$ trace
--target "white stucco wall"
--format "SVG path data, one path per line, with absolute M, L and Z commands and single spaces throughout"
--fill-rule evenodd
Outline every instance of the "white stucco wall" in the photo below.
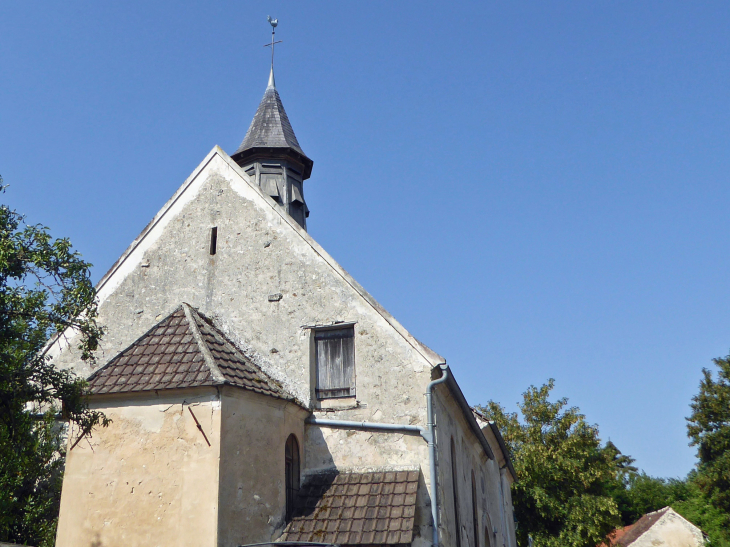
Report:
M 631 544 L 631 547 L 699 547 L 704 545 L 704 540 L 701 530 L 682 517 L 670 508 L 654 525 Z
M 239 545 L 272 541 L 280 535 L 285 525 L 285 443 L 290 434 L 294 434 L 302 452 L 304 432 L 304 420 L 308 413 L 295 404 L 237 388 L 223 387 L 222 392 L 222 401 L 219 520 L 218 547 L 235 547 Z
M 435 401 L 438 447 L 438 461 L 441 541 L 446 547 L 457 547 L 456 533 L 460 534 L 460 547 L 476 547 L 474 534 L 471 477 L 474 472 L 477 495 L 477 538 L 479 547 L 516 546 L 510 491 L 511 478 L 506 468 L 499 469 L 505 463 L 495 437 L 490 434 L 486 436 L 495 459 L 489 459 L 465 419 L 451 393 L 443 386 L 437 386 Z M 457 489 L 459 500 L 459 523 L 455 522 L 454 485 L 452 473 L 451 442 L 452 438 L 456 447 Z
M 96 431 L 90 439 L 81 441 L 67 454 L 56 547 L 215 547 L 217 543 L 217 526 L 220 441 L 220 401 L 214 389 L 199 389 L 123 398 L 108 396 L 92 400 L 91 406 L 104 412 L 113 421 L 107 428 Z M 211 444 L 207 444 L 188 409 L 195 414 Z M 72 430 L 69 443 L 76 441 Z

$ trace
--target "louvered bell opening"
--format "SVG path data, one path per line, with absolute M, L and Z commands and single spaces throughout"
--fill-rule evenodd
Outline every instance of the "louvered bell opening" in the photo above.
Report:
M 271 175 L 262 175 L 261 180 L 261 188 L 263 192 L 273 198 L 277 201 L 280 201 L 280 195 L 278 187 L 278 181 L 279 177 Z

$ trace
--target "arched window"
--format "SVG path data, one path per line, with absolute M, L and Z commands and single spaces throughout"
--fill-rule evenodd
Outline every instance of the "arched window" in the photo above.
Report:
M 485 547 L 491 547 L 492 542 L 491 541 L 491 533 L 492 533 L 489 526 L 488 525 L 485 529 Z
M 474 471 L 472 469 L 471 476 L 472 504 L 472 511 L 474 543 L 474 547 L 479 547 L 479 540 L 478 533 L 479 529 L 478 524 L 478 511 L 477 494 Z
M 461 529 L 460 523 L 459 508 L 458 487 L 457 485 L 458 477 L 456 459 L 456 451 L 453 436 L 451 439 L 451 455 L 452 477 L 453 493 L 454 515 L 456 532 L 455 537 L 456 547 L 461 547 L 461 539 L 460 535 Z
M 298 442 L 294 434 L 291 434 L 288 438 L 285 445 L 285 484 L 286 506 L 286 520 L 290 521 L 293 515 L 295 501 L 299 491 L 300 481 L 300 458 Z

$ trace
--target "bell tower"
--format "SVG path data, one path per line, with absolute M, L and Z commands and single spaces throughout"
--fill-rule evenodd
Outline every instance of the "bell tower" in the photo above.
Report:
M 272 43 L 267 45 L 272 47 L 272 62 L 268 85 L 251 124 L 241 144 L 231 157 L 260 187 L 264 192 L 275 200 L 281 208 L 306 230 L 306 219 L 309 215 L 309 210 L 304 199 L 303 182 L 309 178 L 312 170 L 313 162 L 301 149 L 285 111 L 279 94 L 275 86 L 273 60 L 275 29 L 279 21 L 269 18 L 272 28 Z

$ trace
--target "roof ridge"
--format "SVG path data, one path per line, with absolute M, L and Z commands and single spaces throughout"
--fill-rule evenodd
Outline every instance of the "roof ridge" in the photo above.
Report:
M 192 334 L 201 352 L 206 363 L 212 374 L 218 383 L 223 384 L 227 382 L 224 376 L 221 372 L 204 340 L 200 331 L 196 320 L 197 312 L 188 304 L 184 302 L 181 304 L 187 320 Z
M 282 383 L 266 374 L 245 352 L 240 349 L 219 330 L 212 321 L 188 303 L 184 302 L 175 307 L 174 311 L 159 322 L 90 377 L 89 382 L 92 393 L 101 395 L 109 393 L 127 393 L 176 388 L 228 385 L 294 403 L 306 409 L 305 405 L 283 387 Z
M 123 353 L 149 335 L 160 326 L 160 324 L 167 320 L 177 312 L 183 305 L 179 305 L 172 310 L 169 314 L 159 321 L 154 324 L 146 331 L 123 349 L 112 356 L 104 365 L 97 369 L 85 379 L 88 382 L 98 375 L 107 368 Z
M 197 313 L 197 315 L 215 338 L 220 340 L 226 346 L 231 350 L 241 356 L 245 362 L 251 366 L 257 373 L 261 375 L 263 380 L 275 386 L 280 395 L 295 400 L 294 396 L 285 390 L 281 382 L 277 380 L 268 374 L 258 365 L 242 350 L 231 340 L 214 324 L 212 320 L 208 318 L 203 314 Z

